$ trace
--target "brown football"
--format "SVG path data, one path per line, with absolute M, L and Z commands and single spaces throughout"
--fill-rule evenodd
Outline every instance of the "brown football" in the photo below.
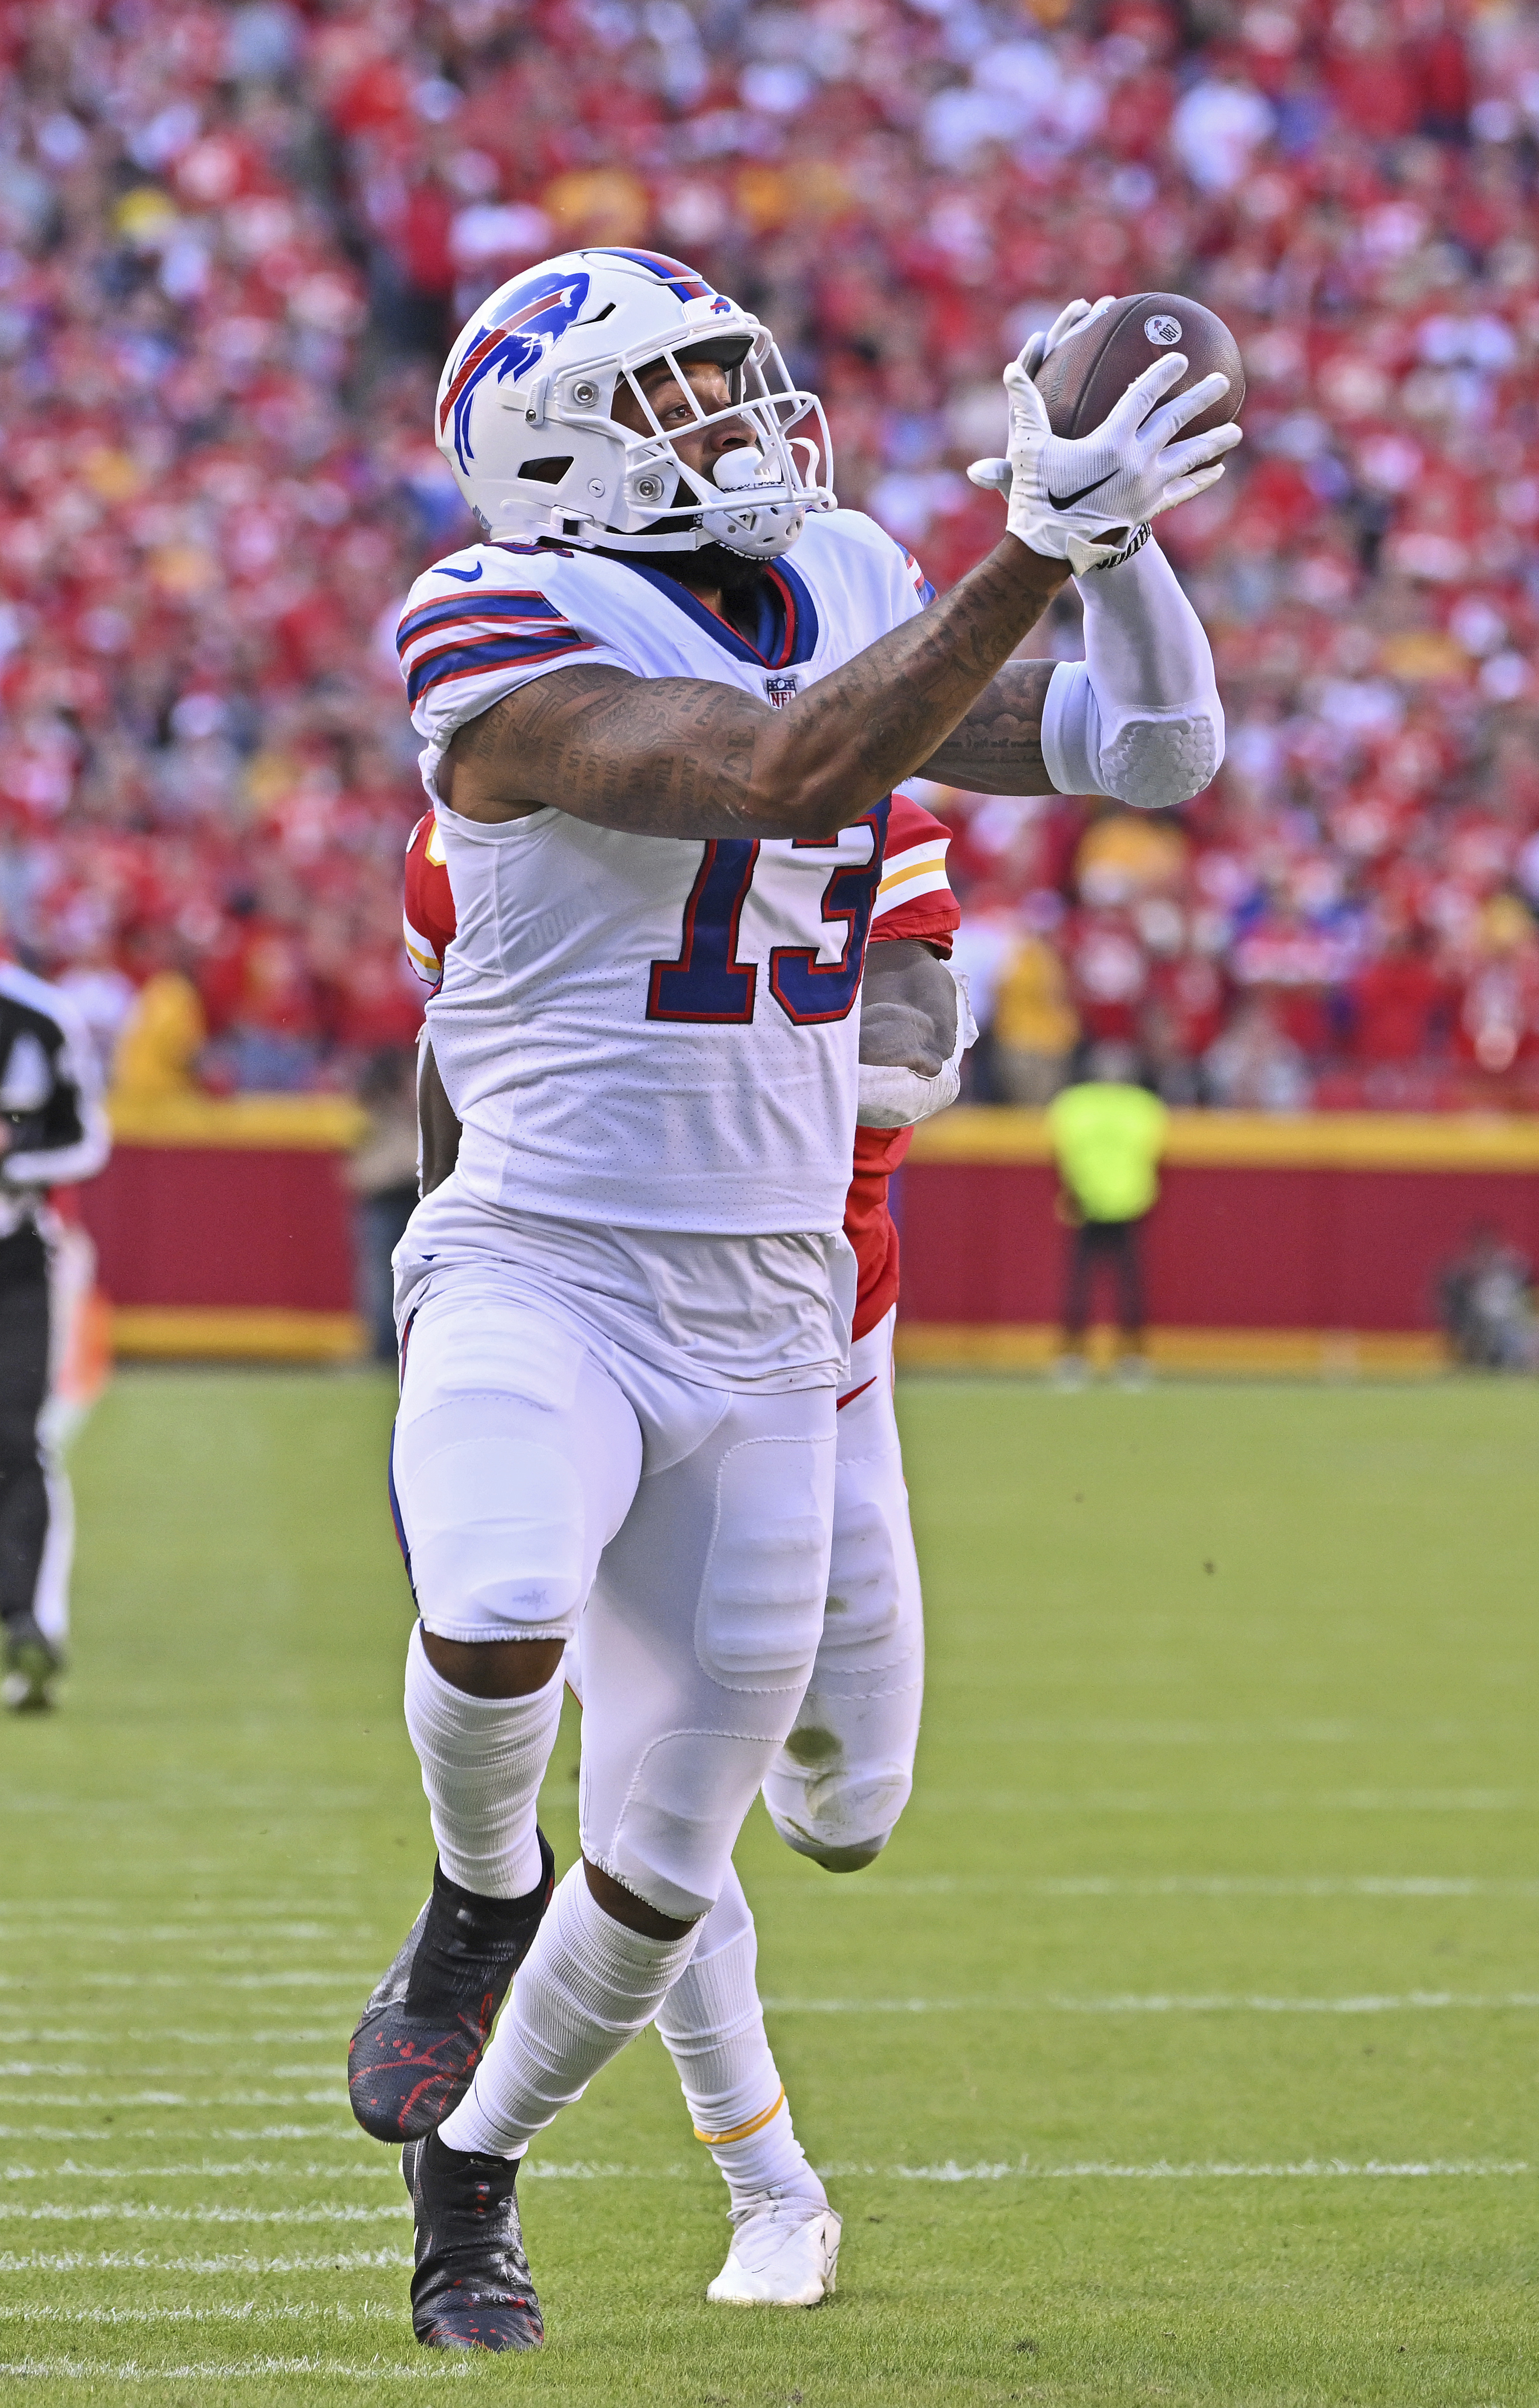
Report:
M 1179 350 L 1189 365 L 1174 393 L 1182 393 L 1215 370 L 1230 377 L 1230 390 L 1181 431 L 1183 438 L 1234 420 L 1244 403 L 1245 384 L 1240 351 L 1229 329 L 1214 312 L 1187 297 L 1169 293 L 1145 293 L 1117 301 L 1087 327 L 1072 335 L 1049 355 L 1035 378 L 1056 434 L 1073 438 L 1095 431 L 1135 379 L 1163 354 Z

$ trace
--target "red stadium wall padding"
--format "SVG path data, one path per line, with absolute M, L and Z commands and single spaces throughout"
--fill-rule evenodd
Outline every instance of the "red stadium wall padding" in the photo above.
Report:
M 313 1149 L 119 1145 L 105 1173 L 81 1191 L 81 1216 L 98 1250 L 98 1281 L 114 1306 L 175 1308 L 274 1308 L 331 1313 L 348 1312 L 354 1298 L 350 1203 L 339 1154 Z
M 1491 1222 L 1530 1257 L 1539 1261 L 1539 1169 L 1437 1167 L 1232 1159 L 1245 1136 L 1192 1114 L 1184 1159 L 1168 1162 L 1144 1241 L 1150 1320 L 1175 1328 L 1422 1332 L 1436 1326 L 1436 1276 L 1479 1220 Z M 348 1314 L 353 1303 L 353 1254 L 344 1145 L 318 1125 L 301 1143 L 270 1106 L 277 1142 L 217 1142 L 243 1119 L 238 1108 L 200 1106 L 196 1141 L 158 1143 L 122 1129 L 108 1169 L 79 1192 L 79 1213 L 98 1249 L 100 1284 L 117 1308 Z M 911 1159 L 894 1185 L 902 1239 L 902 1318 L 911 1324 L 1042 1326 L 1058 1316 L 1066 1233 L 1055 1214 L 1056 1173 L 1045 1159 L 984 1158 Z M 1010 1122 L 958 1114 L 945 1141 L 992 1147 Z M 1265 1141 L 1314 1140 L 1304 1126 Z M 1190 1159 L 1199 1143 L 1230 1159 Z
M 1539 1260 L 1539 1176 L 1488 1171 L 1185 1165 L 1164 1170 L 1161 1199 L 1145 1227 L 1149 1319 L 1164 1326 L 1415 1331 L 1435 1327 L 1437 1272 L 1462 1246 L 1474 1223 L 1489 1221 L 1533 1260 Z M 918 1324 L 1052 1323 L 1059 1311 L 1066 1233 L 1055 1215 L 1056 1174 L 1046 1163 L 912 1162 L 903 1169 L 898 1205 L 902 1245 L 902 1316 Z

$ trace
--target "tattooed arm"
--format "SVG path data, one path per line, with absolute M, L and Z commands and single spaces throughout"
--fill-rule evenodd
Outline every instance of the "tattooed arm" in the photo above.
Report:
M 978 793 L 1039 796 L 1056 791 L 1044 762 L 1042 740 L 1043 717 L 1055 664 L 1050 661 L 1012 661 L 1007 662 L 938 749 L 923 766 L 923 774 L 945 783 Z
M 439 794 L 453 810 L 470 819 L 502 823 L 549 805 L 597 825 L 675 838 L 827 836 L 855 820 L 940 752 L 1064 582 L 1066 569 L 1009 536 L 949 593 L 779 710 L 736 688 L 706 681 L 638 679 L 617 668 L 571 666 L 535 680 L 456 732 L 439 776 Z M 1023 701 L 1017 713 L 1023 732 L 1033 707 Z

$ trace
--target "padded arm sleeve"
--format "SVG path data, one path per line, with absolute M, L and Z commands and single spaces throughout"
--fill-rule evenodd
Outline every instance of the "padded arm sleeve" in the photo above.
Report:
M 1105 793 L 1137 808 L 1163 808 L 1189 799 L 1210 784 L 1224 756 L 1224 723 L 1207 637 L 1163 553 L 1152 540 L 1121 565 L 1079 580 L 1084 607 L 1086 662 L 1058 665 L 1051 680 L 1043 713 L 1043 750 L 1051 781 L 1060 793 Z

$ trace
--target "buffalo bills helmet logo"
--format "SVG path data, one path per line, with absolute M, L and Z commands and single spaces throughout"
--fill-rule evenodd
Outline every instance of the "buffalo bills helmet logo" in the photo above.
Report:
M 572 322 L 587 297 L 590 280 L 586 273 L 547 273 L 520 281 L 507 294 L 494 322 L 477 328 L 439 402 L 439 429 L 441 437 L 453 414 L 454 450 L 462 468 L 467 468 L 473 451 L 468 439 L 468 413 L 480 381 L 495 371 L 498 384 L 510 377 L 516 382 L 546 354 Z

